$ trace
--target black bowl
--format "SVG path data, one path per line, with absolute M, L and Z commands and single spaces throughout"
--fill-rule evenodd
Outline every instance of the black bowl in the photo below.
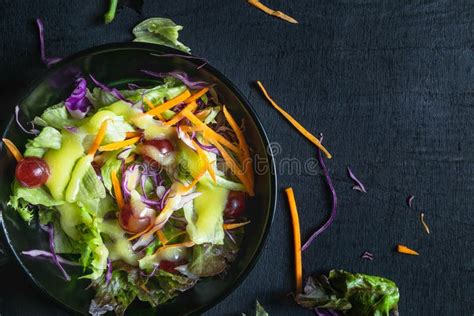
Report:
M 198 70 L 201 60 L 176 56 L 157 57 L 150 54 L 183 54 L 175 50 L 161 46 L 138 43 L 123 43 L 106 45 L 86 50 L 63 60 L 52 68 L 30 91 L 19 105 L 29 120 L 39 114 L 47 107 L 63 100 L 71 92 L 76 76 L 92 74 L 100 81 L 111 86 L 120 87 L 131 81 L 138 83 L 151 79 L 140 69 L 159 71 L 183 70 L 192 76 L 214 84 L 221 100 L 235 116 L 238 121 L 245 119 L 246 137 L 258 160 L 255 182 L 256 195 L 251 200 L 246 214 L 252 222 L 246 228 L 246 233 L 237 258 L 224 278 L 211 278 L 202 280 L 195 288 L 181 294 L 171 301 L 155 309 L 141 304 L 135 304 L 129 307 L 127 314 L 134 315 L 156 314 L 163 315 L 185 315 L 203 312 L 216 304 L 237 288 L 253 267 L 261 251 L 273 218 L 276 199 L 276 181 L 273 158 L 268 151 L 268 140 L 264 130 L 255 113 L 241 93 L 225 76 L 208 64 Z M 65 281 L 55 266 L 47 261 L 22 256 L 20 252 L 32 249 L 48 249 L 47 237 L 34 221 L 29 227 L 7 203 L 14 174 L 15 162 L 3 147 L 0 157 L 0 198 L 3 218 L 2 225 L 6 240 L 19 263 L 37 286 L 57 302 L 75 312 L 86 314 L 93 292 L 84 290 L 90 282 L 76 279 L 82 272 L 75 268 L 68 268 L 73 280 L 69 282 Z M 13 116 L 7 125 L 3 135 L 22 147 L 29 137 L 15 125 Z

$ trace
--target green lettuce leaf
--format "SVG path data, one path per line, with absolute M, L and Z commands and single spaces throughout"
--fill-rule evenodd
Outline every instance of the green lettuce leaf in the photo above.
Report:
M 54 128 L 48 126 L 43 129 L 39 135 L 32 140 L 28 140 L 26 145 L 26 149 L 24 155 L 26 157 L 42 157 L 47 150 L 48 149 L 59 149 L 61 146 L 62 136 L 60 132 Z
M 53 127 L 57 129 L 61 129 L 65 126 L 76 126 L 79 121 L 71 118 L 63 102 L 57 104 L 47 108 L 40 117 L 37 117 L 32 121 L 36 124 L 44 127 L 49 126 Z
M 52 198 L 52 197 L 45 189 L 41 187 L 37 188 L 27 188 L 23 187 L 15 180 L 13 184 L 12 193 L 9 200 L 8 205 L 17 211 L 23 219 L 29 223 L 32 220 L 33 216 L 32 210 L 29 205 L 34 205 L 38 206 L 51 207 L 63 204 L 63 201 L 58 201 Z
M 381 277 L 362 274 L 354 274 L 341 270 L 331 270 L 328 277 L 323 275 L 314 278 L 309 277 L 303 293 L 296 296 L 296 302 L 302 306 L 310 309 L 319 308 L 323 308 L 342 311 L 347 315 L 361 315 L 388 316 L 391 311 L 396 311 L 399 299 L 399 292 L 396 284 L 392 281 Z
M 110 105 L 120 100 L 110 93 L 96 86 L 92 91 L 89 99 L 95 108 L 99 108 Z M 141 88 L 136 90 L 119 90 L 120 93 L 127 99 L 134 101 L 138 99 L 141 94 L 143 90 Z
M 256 305 L 255 316 L 269 316 L 269 315 L 265 310 L 261 304 L 260 304 L 258 300 L 256 300 Z M 246 316 L 246 314 L 244 313 L 242 313 L 242 316 Z
M 148 303 L 155 307 L 173 298 L 181 292 L 193 287 L 196 281 L 183 276 L 166 272 L 159 269 L 153 277 L 145 277 L 138 268 L 126 264 L 118 261 L 113 263 L 113 270 L 111 280 L 107 283 L 104 275 L 99 279 L 92 282 L 92 286 L 96 289 L 96 294 L 94 299 L 91 303 L 89 312 L 94 315 L 101 311 L 113 311 L 118 315 L 123 315 L 129 304 L 136 298 Z
M 231 231 L 234 241 L 233 241 L 226 235 L 224 239 L 224 244 L 222 245 L 203 244 L 194 246 L 193 251 L 192 258 L 188 268 L 189 272 L 197 276 L 204 277 L 213 276 L 224 272 L 231 262 L 235 261 L 243 235 L 243 227 Z
M 175 24 L 172 20 L 164 18 L 150 18 L 140 23 L 134 27 L 133 32 L 135 37 L 134 41 L 139 42 L 144 42 L 172 47 L 185 52 L 188 53 L 190 52 L 190 48 L 186 46 L 182 43 L 178 41 L 179 31 L 183 29 L 183 27 Z
M 120 170 L 122 161 L 116 158 L 118 151 L 114 152 L 112 152 L 108 154 L 108 158 L 107 159 L 101 168 L 102 181 L 105 187 L 108 191 L 112 193 L 112 188 L 111 173 L 112 171 L 117 173 Z

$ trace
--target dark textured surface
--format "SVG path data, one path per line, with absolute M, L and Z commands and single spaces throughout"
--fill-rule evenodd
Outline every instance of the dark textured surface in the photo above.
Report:
M 262 98 L 251 82 L 260 78 L 277 101 L 314 133 L 323 132 L 334 159 L 328 163 L 339 197 L 339 213 L 334 224 L 303 256 L 305 273 L 320 272 L 335 268 L 384 276 L 396 281 L 401 291 L 400 315 L 472 315 L 474 311 L 474 224 L 472 207 L 474 200 L 474 136 L 472 131 L 474 115 L 474 4 L 469 1 L 266 1 L 269 5 L 294 16 L 301 24 L 292 25 L 268 16 L 246 4 L 244 0 L 224 1 L 171 0 L 145 1 L 142 17 L 128 8 L 121 11 L 111 25 L 104 26 L 100 20 L 106 1 L 24 1 L 0 0 L 0 94 L 2 98 L 2 119 L 7 116 L 18 93 L 46 70 L 40 63 L 34 17 L 42 17 L 45 22 L 48 54 L 62 56 L 99 44 L 131 40 L 131 27 L 146 17 L 155 16 L 169 17 L 186 27 L 181 36 L 182 41 L 224 73 L 246 94 L 261 117 L 272 141 L 280 143 L 282 149 L 277 156 L 277 163 L 286 158 L 297 157 L 303 161 L 314 157 L 314 148 L 294 131 Z M 243 311 L 250 312 L 257 297 L 272 315 L 311 314 L 295 306 L 287 295 L 293 287 L 289 216 L 284 197 L 280 194 L 275 221 L 262 257 L 246 281 L 230 296 L 205 315 L 237 315 Z M 0 315 L 66 315 L 64 311 L 41 298 L 11 259 L 9 264 L 1 269 Z M 279 175 L 279 187 L 293 186 L 296 194 L 304 237 L 325 219 L 329 208 L 327 191 L 320 176 L 291 174 L 284 168 Z M 344 169 L 349 164 L 369 189 L 367 195 L 354 191 Z M 420 251 L 419 258 L 394 253 L 396 243 L 402 243 Z M 425 234 L 419 220 L 419 211 L 424 211 L 433 234 Z M 375 254 L 375 261 L 363 261 L 358 257 L 365 249 Z M 414 209 L 406 208 L 405 199 L 408 194 L 415 194 Z

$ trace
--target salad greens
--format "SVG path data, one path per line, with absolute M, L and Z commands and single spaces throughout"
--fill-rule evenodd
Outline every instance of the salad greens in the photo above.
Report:
M 189 53 L 190 52 L 190 48 L 186 46 L 178 40 L 179 35 L 179 31 L 183 29 L 183 27 L 174 23 L 172 20 L 165 18 L 150 18 L 140 23 L 134 27 L 133 32 L 135 37 L 134 41 L 139 42 L 143 42 L 167 46 Z
M 368 315 L 381 316 L 386 315 L 397 310 L 399 298 L 399 292 L 395 283 L 385 278 L 361 274 L 354 274 L 341 270 L 331 270 L 328 277 L 321 275 L 317 277 L 309 277 L 303 292 L 305 293 L 296 295 L 296 302 L 303 307 L 312 309 L 319 308 L 340 311 L 347 315 Z
M 237 137 L 228 133 L 243 133 L 230 127 L 214 92 L 208 83 L 193 80 L 188 74 L 181 76 L 162 76 L 150 87 L 129 86 L 127 90 L 112 89 L 90 76 L 91 82 L 82 77 L 76 80 L 70 96 L 64 101 L 48 108 L 33 121 L 42 128 L 38 135 L 27 141 L 23 155 L 16 148 L 18 160 L 9 204 L 28 224 L 37 218 L 41 226 L 49 235 L 51 249 L 33 249 L 22 254 L 52 259 L 68 280 L 71 267 L 64 269 L 61 264 L 65 262 L 76 264 L 82 267 L 80 278 L 90 279 L 97 294 L 89 307 L 92 315 L 100 315 L 107 311 L 122 315 L 130 303 L 137 298 L 154 306 L 162 304 L 195 285 L 202 278 L 223 274 L 237 255 L 244 231 L 245 219 L 243 215 L 247 196 L 253 194 L 253 178 L 243 172 L 240 150 L 244 144 L 234 141 Z M 167 22 L 158 27 L 172 35 L 179 28 L 167 28 Z M 155 25 L 147 24 L 155 33 Z M 227 134 L 219 134 L 223 128 Z

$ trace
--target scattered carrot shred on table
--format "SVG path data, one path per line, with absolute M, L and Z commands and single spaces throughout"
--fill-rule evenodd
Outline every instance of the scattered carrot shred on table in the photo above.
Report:
M 13 142 L 6 138 L 2 138 L 2 140 L 8 150 L 13 156 L 17 162 L 23 159 L 23 156 L 19 150 L 14 144 Z
M 258 0 L 248 0 L 248 3 L 253 6 L 259 9 L 268 14 L 289 22 L 289 23 L 298 24 L 298 21 L 282 12 L 271 9 L 265 5 L 263 4 Z
M 398 246 L 397 244 L 397 252 L 404 254 L 417 256 L 420 254 L 414 250 L 411 249 L 403 245 L 399 244 Z
M 124 201 L 119 180 L 118 179 L 117 174 L 115 170 L 112 170 L 111 173 L 111 177 L 113 189 L 117 203 L 120 209 L 122 209 L 124 205 Z
M 104 139 L 108 124 L 108 120 L 104 120 L 101 124 L 101 125 L 97 134 L 91 146 L 88 151 L 88 155 L 90 155 L 94 156 L 103 140 Z
M 101 146 L 97 149 L 100 151 L 112 151 L 116 150 L 132 145 L 136 143 L 140 140 L 140 137 L 138 136 L 131 138 L 118 142 L 112 143 L 102 146 Z
M 296 289 L 296 293 L 298 294 L 302 292 L 302 265 L 301 242 L 301 237 L 299 221 L 298 213 L 295 199 L 293 190 L 290 186 L 290 188 L 285 189 L 287 196 L 290 209 L 291 216 L 293 229 L 294 241 L 294 251 L 295 267 Z
M 308 131 L 299 123 L 288 113 L 279 106 L 270 96 L 260 81 L 257 81 L 257 84 L 263 93 L 266 99 L 270 102 L 272 106 L 284 116 L 299 132 L 320 149 L 324 153 L 327 158 L 331 159 L 332 155 L 328 151 L 321 143 L 317 138 Z
M 421 213 L 420 215 L 420 219 L 422 224 L 424 228 L 428 235 L 429 233 L 430 235 L 430 230 L 424 219 L 424 213 Z

